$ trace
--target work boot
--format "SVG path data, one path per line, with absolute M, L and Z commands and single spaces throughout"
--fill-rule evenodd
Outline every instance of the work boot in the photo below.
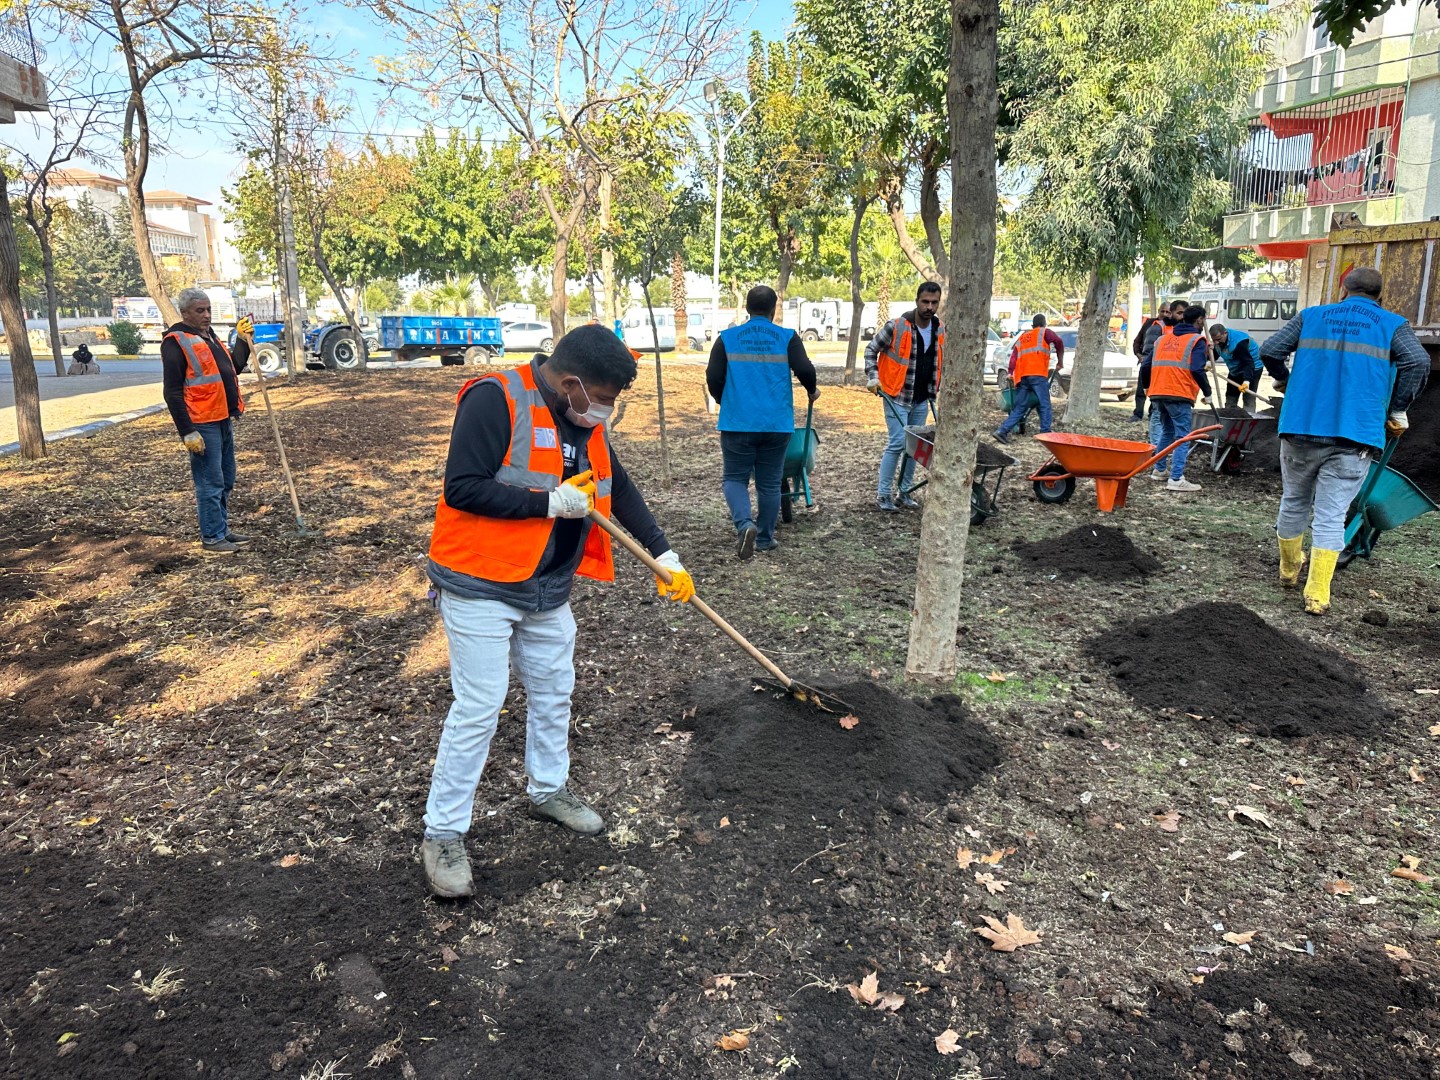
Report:
M 568 788 L 563 788 L 545 801 L 531 804 L 530 810 L 531 816 L 556 822 L 575 832 L 585 835 L 596 835 L 604 830 L 604 822 L 600 815 L 577 796 L 569 792 Z
M 758 528 L 752 523 L 744 526 L 739 530 L 737 546 L 737 557 L 742 560 L 748 560 L 753 556 Z
M 207 554 L 233 554 L 239 550 L 239 545 L 227 539 L 221 539 L 221 540 L 209 542 L 202 542 L 202 551 Z
M 917 510 L 921 509 L 921 503 L 910 494 L 903 494 L 896 501 L 898 506 L 906 510 Z
M 226 533 L 225 540 L 232 544 L 239 546 L 248 544 L 253 541 L 253 537 L 249 535 L 236 533 L 232 531 Z
M 997 442 L 1007 445 L 1010 443 L 1010 439 L 1009 434 L 998 429 L 992 433 L 992 438 Z
M 899 512 L 899 508 L 893 495 L 883 495 L 877 497 L 876 505 L 879 510 L 886 512 Z
M 422 846 L 422 862 L 432 893 L 438 897 L 453 899 L 472 896 L 474 889 L 471 865 L 465 850 L 463 836 L 449 839 L 424 839 Z
M 1201 485 L 1187 480 L 1182 477 L 1178 478 L 1170 479 L 1167 484 L 1167 490 L 1174 492 L 1193 492 L 1201 490 Z
M 1299 582 L 1299 575 L 1306 562 L 1302 535 L 1289 539 L 1277 537 L 1280 554 L 1280 566 L 1279 575 L 1282 586 L 1289 588 L 1295 588 Z
M 1332 550 L 1312 548 L 1309 573 L 1303 594 L 1306 613 L 1314 615 L 1323 615 L 1328 612 L 1330 605 L 1332 580 L 1340 552 Z

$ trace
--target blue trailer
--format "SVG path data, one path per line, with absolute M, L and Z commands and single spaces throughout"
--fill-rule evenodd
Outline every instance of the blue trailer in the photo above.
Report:
M 380 320 L 379 348 L 393 353 L 397 360 L 409 360 L 424 356 L 440 356 L 442 364 L 485 363 L 505 355 L 501 319 L 497 317 L 423 316 L 382 316 Z

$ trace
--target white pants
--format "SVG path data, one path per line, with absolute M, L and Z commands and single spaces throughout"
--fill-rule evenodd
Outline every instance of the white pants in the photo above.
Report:
M 467 833 L 472 821 L 475 795 L 509 685 L 509 671 L 512 666 L 528 692 L 525 763 L 530 799 L 541 803 L 566 785 L 569 767 L 568 736 L 574 680 L 573 653 L 577 628 L 569 605 L 541 613 L 525 611 L 496 600 L 467 599 L 441 590 L 439 605 L 449 644 L 453 701 L 442 731 L 425 812 L 425 836 L 437 840 Z

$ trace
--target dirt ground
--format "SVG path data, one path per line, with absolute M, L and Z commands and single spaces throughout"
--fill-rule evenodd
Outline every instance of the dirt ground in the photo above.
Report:
M 693 611 L 657 601 L 650 575 L 620 558 L 614 585 L 579 584 L 572 784 L 607 816 L 603 837 L 577 838 L 524 815 L 523 693 L 508 701 L 468 838 L 480 893 L 460 905 L 428 899 L 417 863 L 424 795 L 449 692 L 444 634 L 427 602 L 423 562 L 460 370 L 316 374 L 274 392 L 313 538 L 296 537 L 264 417 L 254 410 L 241 426 L 234 526 L 259 538 L 241 558 L 200 558 L 185 455 L 164 416 L 56 446 L 42 463 L 0 462 L 0 1026 L 0 1077 L 696 1078 L 1425 1078 L 1440 1078 L 1440 847 L 1440 514 L 1410 522 L 1337 577 L 1333 615 L 1314 620 L 1273 579 L 1277 477 L 1258 459 L 1234 478 L 1208 474 L 1208 452 L 1191 457 L 1195 496 L 1137 481 L 1126 508 L 1102 520 L 1088 480 L 1065 506 L 1041 505 L 1017 468 L 1003 479 L 999 512 L 971 535 L 957 680 L 939 691 L 903 680 L 919 516 L 872 509 L 884 421 L 874 397 L 829 381 L 817 407 L 816 505 L 782 528 L 780 550 L 739 564 L 719 488 L 719 452 L 697 367 L 666 370 L 671 483 L 662 484 L 652 372 L 625 397 L 614 440 L 707 600 L 781 663 L 853 704 L 858 723 L 754 690 L 750 661 Z M 1279 730 L 1272 714 L 1300 697 L 1314 727 Z M 1132 437 L 1122 408 L 1084 429 Z M 1006 448 L 1033 469 L 1046 455 L 1030 438 Z M 1114 527 L 1087 569 L 1083 535 Z

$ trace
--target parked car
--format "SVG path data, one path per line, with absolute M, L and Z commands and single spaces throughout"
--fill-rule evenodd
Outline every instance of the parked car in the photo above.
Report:
M 503 340 L 505 351 L 549 353 L 555 343 L 549 324 L 536 321 L 522 321 L 503 325 Z
M 1103 355 L 1101 389 L 1103 393 L 1114 394 L 1123 401 L 1133 393 L 1138 376 L 1137 361 L 1130 355 L 1113 347 L 1107 337 L 1106 349 Z M 1058 327 L 1053 329 L 1064 345 L 1066 357 L 1066 373 L 1073 372 L 1073 357 L 1078 344 L 1078 327 Z M 1052 352 L 1051 365 L 1052 371 L 1055 363 Z
M 987 331 L 987 349 L 984 367 L 984 382 L 988 384 L 996 384 L 998 377 L 998 372 L 1007 368 L 1010 348 L 993 327 Z

